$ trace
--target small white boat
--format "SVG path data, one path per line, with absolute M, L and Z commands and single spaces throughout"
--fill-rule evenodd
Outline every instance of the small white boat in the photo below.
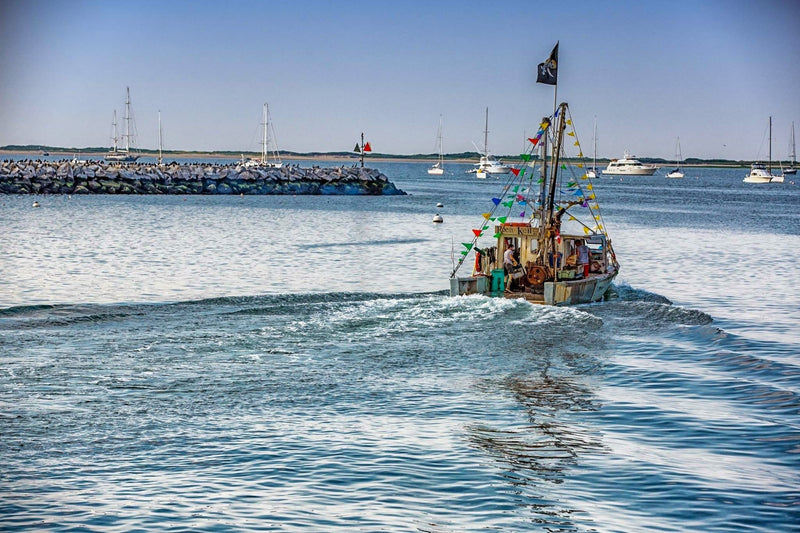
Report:
M 480 158 L 479 162 L 475 166 L 476 168 L 466 171 L 469 173 L 476 173 L 478 178 L 482 179 L 486 177 L 485 174 L 505 174 L 510 173 L 511 169 L 490 155 L 488 149 L 488 106 L 486 112 L 484 138 L 484 151 Z M 483 176 L 479 174 L 484 174 Z
M 268 103 L 263 103 L 263 122 L 262 153 L 260 159 L 251 159 L 243 163 L 246 168 L 254 167 L 265 168 L 282 168 L 283 164 L 279 156 L 274 128 L 270 123 L 269 116 Z M 270 131 L 274 145 L 273 149 L 270 147 Z
M 681 162 L 682 158 L 680 148 L 679 136 L 676 140 L 676 168 L 666 174 L 666 178 L 684 178 L 684 174 L 681 168 Z
M 768 159 L 769 163 L 766 167 L 760 162 L 752 163 L 750 173 L 742 181 L 746 183 L 755 183 L 759 184 L 764 183 L 783 183 L 783 176 L 776 176 L 771 173 L 771 142 L 772 118 L 770 115 L 769 120 L 768 132 L 769 140 L 769 155 Z
M 762 163 L 753 163 L 751 166 L 751 171 L 742 181 L 746 183 L 768 183 L 772 182 L 774 177 Z
M 440 119 L 438 132 L 437 136 L 439 156 L 439 160 L 431 167 L 426 171 L 430 175 L 444 175 L 443 160 L 442 130 L 442 117 L 440 114 Z
M 652 176 L 659 168 L 654 165 L 647 165 L 637 160 L 626 150 L 622 159 L 612 159 L 606 168 L 602 172 L 603 175 L 629 175 Z

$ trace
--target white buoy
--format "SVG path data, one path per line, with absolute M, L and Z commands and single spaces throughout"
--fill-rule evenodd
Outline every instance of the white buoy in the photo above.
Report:
M 32 207 L 36 208 L 40 207 L 40 203 L 39 205 L 38 201 L 34 201 L 32 205 Z
M 443 207 L 443 204 L 441 203 L 437 203 L 436 207 L 440 207 L 439 208 Z
M 438 214 L 435 214 L 432 221 L 435 223 L 441 223 L 443 222 L 443 218 L 437 213 Z

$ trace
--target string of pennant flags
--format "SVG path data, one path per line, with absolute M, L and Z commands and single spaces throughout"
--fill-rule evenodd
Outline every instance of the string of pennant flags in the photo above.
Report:
M 569 128 L 565 135 L 574 139 L 573 145 L 578 149 L 577 157 L 583 160 L 573 167 L 562 163 L 559 169 L 572 175 L 563 188 L 559 188 L 560 199 L 555 202 L 564 211 L 572 205 L 578 205 L 587 210 L 593 222 L 588 225 L 570 214 L 568 220 L 576 222 L 582 226 L 585 234 L 601 232 L 607 236 L 603 219 L 591 179 L 585 169 L 584 155 L 570 114 L 565 123 Z M 531 217 L 535 213 L 538 202 L 528 196 L 532 190 L 534 171 L 529 171 L 528 176 L 528 186 L 514 185 L 511 181 L 505 184 L 501 196 L 491 198 L 492 206 L 490 211 L 482 214 L 482 220 L 479 228 L 472 229 L 473 235 L 471 242 L 461 243 L 465 249 L 461 251 L 460 265 L 475 246 L 478 240 L 490 227 L 489 222 L 506 223 L 515 211 L 514 206 L 522 209 L 518 216 L 522 219 L 526 219 L 527 209 L 532 206 Z M 523 163 L 521 168 L 512 168 L 513 180 L 523 184 L 534 151 L 538 148 L 544 135 L 548 134 L 549 127 L 558 117 L 560 110 L 556 110 L 553 114 L 540 123 L 536 135 L 527 139 L 530 144 L 528 151 L 520 156 Z M 501 207 L 507 208 L 505 216 L 494 215 Z M 545 178 L 541 175 L 535 183 L 542 184 Z M 495 233 L 492 238 L 499 238 L 501 234 Z M 562 156 L 565 150 L 562 145 Z

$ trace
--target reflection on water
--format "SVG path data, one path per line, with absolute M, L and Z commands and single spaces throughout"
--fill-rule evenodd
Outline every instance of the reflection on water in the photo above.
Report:
M 555 527 L 560 531 L 578 531 L 582 510 L 566 499 L 558 499 L 552 486 L 565 484 L 569 479 L 571 470 L 579 465 L 582 455 L 601 451 L 603 446 L 600 436 L 590 428 L 581 424 L 582 417 L 599 409 L 598 401 L 586 380 L 602 369 L 597 359 L 587 354 L 577 353 L 565 353 L 558 356 L 557 362 L 553 359 L 544 360 L 539 371 L 528 376 L 514 375 L 496 383 L 499 388 L 506 390 L 523 409 L 526 421 L 499 426 L 484 424 L 469 426 L 468 431 L 469 439 L 493 458 L 504 472 L 503 477 L 514 494 L 518 506 L 528 508 L 534 523 Z

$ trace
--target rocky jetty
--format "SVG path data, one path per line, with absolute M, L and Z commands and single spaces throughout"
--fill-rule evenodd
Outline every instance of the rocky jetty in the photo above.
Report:
M 0 166 L 0 193 L 11 194 L 231 194 L 266 195 L 296 194 L 311 195 L 403 195 L 407 193 L 398 189 L 379 170 L 355 167 L 303 168 L 296 166 L 285 166 L 281 168 L 249 167 L 242 164 L 179 164 L 175 162 L 163 165 L 134 163 L 117 163 L 93 161 L 51 161 L 31 160 L 16 161 L 4 160 Z

